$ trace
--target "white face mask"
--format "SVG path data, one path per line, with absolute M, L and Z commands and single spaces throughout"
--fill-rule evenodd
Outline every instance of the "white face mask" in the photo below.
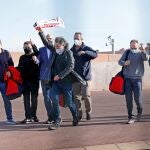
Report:
M 64 49 L 56 49 L 56 53 L 60 55 L 63 53 Z
M 78 40 L 74 40 L 74 44 L 77 46 L 80 46 L 82 43 L 82 41 Z

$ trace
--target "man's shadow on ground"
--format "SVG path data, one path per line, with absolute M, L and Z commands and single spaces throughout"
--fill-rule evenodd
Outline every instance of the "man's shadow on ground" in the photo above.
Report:
M 123 125 L 127 125 L 127 116 L 123 115 L 125 116 L 110 116 L 96 117 L 92 117 L 92 119 L 87 121 L 84 117 L 81 121 L 80 121 L 78 126 L 86 126 L 103 125 L 116 125 L 114 124 Z M 2 121 L 1 123 L 0 121 L 0 132 L 17 131 L 48 131 L 48 128 L 49 124 L 45 124 L 44 122 L 33 123 L 27 124 L 20 124 L 22 123 L 18 121 L 16 125 L 9 125 Z M 66 118 L 65 120 L 64 118 L 61 127 L 61 128 L 71 127 L 72 125 L 72 119 L 70 118 Z M 150 122 L 150 114 L 144 114 L 146 115 L 142 115 L 142 117 L 139 123 L 146 122 Z

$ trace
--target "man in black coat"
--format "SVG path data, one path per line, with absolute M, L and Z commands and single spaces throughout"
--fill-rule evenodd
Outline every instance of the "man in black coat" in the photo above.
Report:
M 39 81 L 39 65 L 35 63 L 34 56 L 36 56 L 38 55 L 38 51 L 35 45 L 30 41 L 26 41 L 25 43 L 24 41 L 24 46 L 23 46 L 25 54 L 21 55 L 19 60 L 18 69 L 20 70 L 23 80 L 24 91 L 23 92 L 24 105 L 25 111 L 25 119 L 20 123 L 31 123 L 32 121 L 37 122 L 39 121 L 36 115 L 38 99 Z M 30 106 L 30 102 L 31 100 L 31 104 Z

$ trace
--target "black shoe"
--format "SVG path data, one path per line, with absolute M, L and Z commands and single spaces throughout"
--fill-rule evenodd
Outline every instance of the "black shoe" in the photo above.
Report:
M 73 119 L 72 125 L 75 126 L 77 126 L 79 121 L 77 120 L 79 119 Z
M 49 125 L 48 130 L 55 130 L 59 128 L 60 127 L 60 123 L 53 123 Z
M 52 124 L 53 123 L 53 119 L 51 118 L 48 119 L 48 120 L 43 123 L 48 124 Z
M 82 118 L 82 110 L 78 112 L 78 120 L 79 122 Z
M 39 119 L 35 116 L 31 118 L 33 119 L 32 120 L 35 122 L 39 122 Z
M 91 114 L 87 113 L 86 116 L 86 120 L 91 120 Z
M 25 118 L 22 122 L 21 120 L 21 124 L 25 124 L 32 123 L 32 119 L 28 118 Z

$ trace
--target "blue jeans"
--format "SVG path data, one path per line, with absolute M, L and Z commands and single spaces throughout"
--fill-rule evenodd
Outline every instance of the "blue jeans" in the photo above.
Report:
M 141 114 L 142 112 L 142 79 L 133 79 L 125 78 L 125 95 L 127 108 L 128 114 L 128 118 L 131 119 L 132 119 L 133 113 L 132 115 L 133 105 L 133 97 L 134 95 L 134 100 L 136 104 L 137 108 L 137 113 Z
M 50 96 L 51 86 L 47 84 L 44 84 L 46 83 L 41 81 L 42 92 L 44 97 L 44 102 L 47 113 L 47 115 L 49 119 L 53 119 L 53 111 L 52 102 Z
M 0 90 L 4 103 L 5 110 L 7 118 L 7 120 L 9 120 L 13 119 L 12 114 L 12 106 L 10 100 L 9 101 L 6 95 L 6 84 L 4 82 L 0 82 Z
M 62 81 L 56 81 L 58 82 L 54 82 L 52 88 L 51 94 L 53 106 L 54 112 L 54 121 L 59 123 L 60 119 L 59 117 L 60 115 L 59 101 L 59 97 L 62 93 L 63 94 L 65 101 L 65 103 L 69 108 L 73 117 L 73 121 L 75 119 L 77 120 L 78 119 L 77 116 L 77 109 L 75 103 L 73 102 L 72 93 L 72 83 L 62 83 Z

